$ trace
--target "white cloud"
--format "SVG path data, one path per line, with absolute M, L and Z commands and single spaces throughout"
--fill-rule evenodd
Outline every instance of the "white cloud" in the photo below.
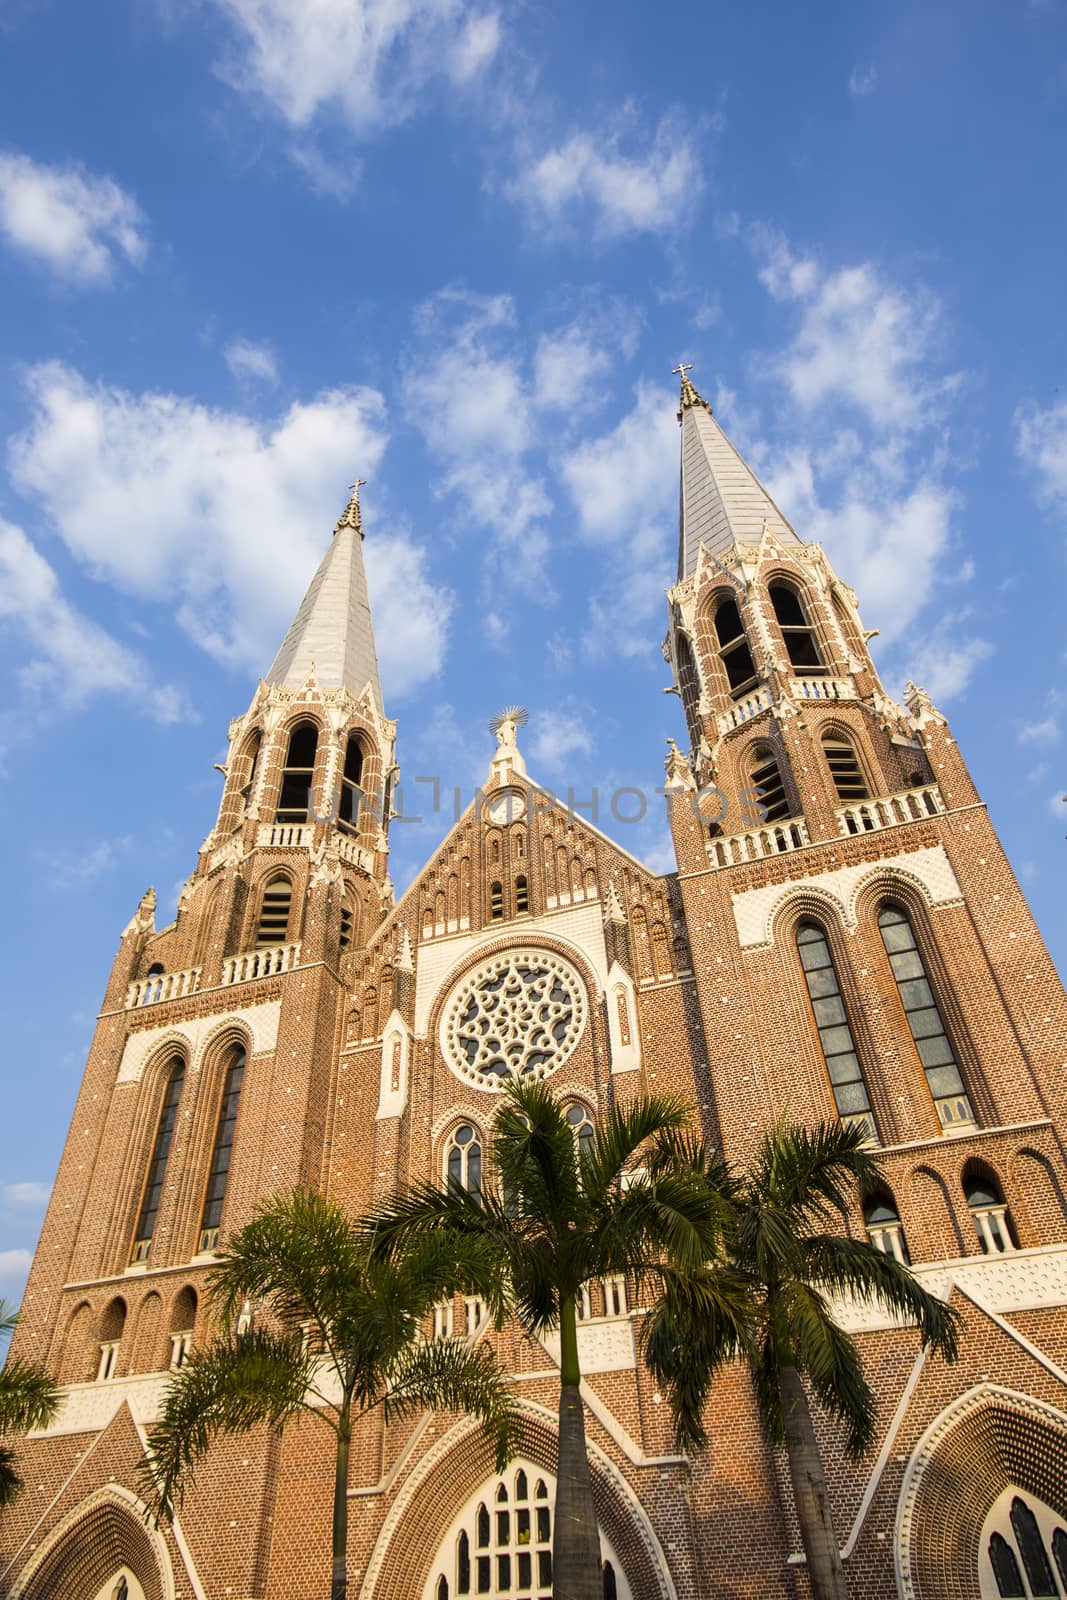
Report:
M 664 232 L 679 227 L 694 209 L 703 185 L 702 167 L 694 143 L 673 118 L 664 118 L 643 151 L 636 155 L 624 154 L 620 131 L 579 132 L 527 164 L 508 186 L 508 194 L 524 206 L 535 223 L 555 226 L 565 223 L 578 208 L 591 210 L 597 234 L 608 239 L 641 232 Z
M 114 840 L 103 840 L 92 848 L 73 852 L 50 852 L 47 861 L 48 881 L 51 887 L 64 891 L 86 885 L 110 871 L 120 856 L 132 846 L 132 836 L 123 836 Z
M 1067 794 L 1061 786 L 1048 797 L 1048 811 L 1060 823 L 1067 822 Z
M 270 345 L 265 342 L 258 343 L 243 339 L 235 339 L 228 344 L 225 350 L 225 361 L 232 375 L 240 380 L 252 380 L 262 382 L 272 386 L 277 384 L 279 379 L 276 357 Z
M 2 1186 L 2 1196 L 5 1204 L 18 1209 L 41 1209 L 46 1206 L 51 1193 L 51 1185 L 36 1181 L 27 1181 L 6 1184 Z
M 0 624 L 23 636 L 31 644 L 32 657 L 19 673 L 24 689 L 67 706 L 77 706 L 98 693 L 115 693 L 128 697 L 139 712 L 161 723 L 192 720 L 194 715 L 183 693 L 170 685 L 157 685 L 147 663 L 78 610 L 62 594 L 56 572 L 18 527 L 0 519 Z
M 32 1263 L 32 1252 L 24 1248 L 0 1250 L 0 1282 L 9 1298 L 19 1299 Z
M 558 332 L 541 336 L 534 357 L 534 386 L 536 402 L 540 408 L 566 410 L 573 408 L 581 401 L 591 383 L 611 368 L 611 358 L 607 350 L 596 345 L 593 334 L 576 323 Z
M 857 98 L 865 97 L 872 93 L 877 86 L 878 78 L 878 72 L 876 67 L 870 65 L 865 68 L 855 67 L 850 74 L 848 84 L 849 92 L 852 97 Z
M 490 341 L 514 321 L 514 308 L 508 296 L 484 298 L 449 290 L 419 309 L 416 320 L 420 332 L 440 337 L 443 323 L 458 311 L 461 323 L 412 375 L 409 386 L 420 402 L 414 413 L 432 451 L 446 466 L 436 492 L 458 494 L 470 518 L 491 530 L 511 551 L 511 578 L 528 578 L 538 573 L 549 542 L 540 524 L 553 507 L 542 480 L 528 471 L 524 458 L 538 440 L 538 421 L 517 353 L 497 351 Z
M 1019 407 L 1015 414 L 1017 452 L 1022 462 L 1035 476 L 1038 499 L 1060 513 L 1067 512 L 1067 399 L 1043 410 L 1033 405 Z
M 942 309 L 934 296 L 921 285 L 908 290 L 891 281 L 870 261 L 825 273 L 811 257 L 797 256 L 781 235 L 761 227 L 752 231 L 753 246 L 760 261 L 759 278 L 777 300 L 797 302 L 801 315 L 790 343 L 774 360 L 773 369 L 784 379 L 795 402 L 808 410 L 827 404 L 854 407 L 878 428 L 903 431 L 916 428 L 933 419 L 946 395 L 960 386 L 960 374 L 934 375 L 930 365 L 940 334 Z
M 98 285 L 110 281 L 118 255 L 136 266 L 143 265 L 147 252 L 143 215 L 135 200 L 110 178 L 87 173 L 74 166 L 45 166 L 20 153 L 0 153 L 0 231 L 16 249 L 45 263 L 59 277 L 75 284 Z
M 1029 743 L 1043 745 L 1058 743 L 1061 736 L 1061 731 L 1056 718 L 1051 716 L 1041 721 L 1025 724 L 1017 731 L 1017 740 L 1021 743 Z
M 179 623 L 200 646 L 219 659 L 261 674 L 269 664 L 322 552 L 344 491 L 356 468 L 369 477 L 382 458 L 387 439 L 382 398 L 376 391 L 358 388 L 323 391 L 308 403 L 294 404 L 274 422 L 260 422 L 235 411 L 212 409 L 180 396 L 93 386 L 68 366 L 53 362 L 31 369 L 28 381 L 34 419 L 8 447 L 12 477 L 24 494 L 37 496 L 76 558 L 120 590 L 174 607 Z M 441 661 L 450 599 L 427 579 L 422 549 L 404 534 L 378 535 L 365 496 L 366 552 L 386 694 L 400 696 L 433 674 Z
M 955 638 L 946 630 L 913 644 L 909 652 L 913 679 L 924 687 L 935 704 L 943 705 L 965 692 L 977 667 L 993 653 L 993 646 L 987 641 L 978 638 L 964 639 Z
M 265 101 L 295 130 L 305 130 L 321 113 L 334 113 L 359 135 L 368 135 L 413 116 L 435 78 L 465 87 L 487 67 L 500 46 L 502 34 L 497 12 L 457 0 L 316 0 L 312 8 L 305 0 L 214 0 L 235 31 L 235 47 L 219 69 L 234 88 Z
M 535 713 L 532 719 L 532 733 L 531 754 L 536 765 L 549 772 L 561 772 L 568 766 L 570 757 L 576 754 L 589 755 L 593 749 L 592 735 L 582 718 L 576 713 L 554 711 Z

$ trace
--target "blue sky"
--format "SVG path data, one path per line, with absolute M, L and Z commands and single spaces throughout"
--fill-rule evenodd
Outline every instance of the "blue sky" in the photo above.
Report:
M 398 719 L 401 769 L 470 790 L 490 754 L 486 718 L 510 700 L 531 708 L 523 745 L 535 776 L 578 797 L 659 783 L 665 736 L 683 733 L 659 650 L 676 538 L 675 364 L 681 358 L 803 536 L 820 539 L 858 595 L 891 691 L 912 676 L 946 709 L 1057 959 L 1067 954 L 1062 898 L 1067 687 L 1063 617 L 1067 511 L 1067 224 L 1067 5 L 1064 1 L 654 7 L 628 0 L 506 5 L 472 0 L 0 0 L 0 746 L 8 947 L 3 967 L 5 1115 L 0 1132 L 0 1291 L 17 1297 L 52 1179 L 118 933 L 150 881 L 167 916 L 214 816 L 226 730 L 269 663 L 358 471 L 387 707 Z M 452 818 L 412 785 L 406 809 L 425 818 L 394 827 L 394 879 L 403 888 Z M 622 826 L 604 803 L 601 825 L 662 871 L 671 865 L 661 814 Z

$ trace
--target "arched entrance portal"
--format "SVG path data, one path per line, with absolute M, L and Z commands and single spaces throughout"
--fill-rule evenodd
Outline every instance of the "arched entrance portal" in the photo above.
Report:
M 552 1600 L 552 1524 L 556 1482 L 552 1473 L 530 1461 L 521 1459 L 512 1462 L 504 1473 L 486 1480 L 460 1509 L 443 1538 L 423 1590 L 422 1600 Z M 619 1556 L 601 1532 L 601 1550 L 605 1600 L 633 1600 Z
M 110 1485 L 79 1504 L 53 1531 L 7 1592 L 10 1600 L 118 1600 L 174 1600 L 174 1586 L 170 1561 L 163 1540 L 142 1521 L 143 1504 L 119 1485 Z
M 897 1582 L 901 1600 L 942 1600 L 946 1593 L 973 1600 L 1061 1594 L 1056 1577 L 1058 1551 L 1067 1552 L 1067 1414 L 1036 1398 L 993 1384 L 981 1384 L 948 1408 L 922 1437 L 906 1470 L 898 1506 L 896 1537 Z

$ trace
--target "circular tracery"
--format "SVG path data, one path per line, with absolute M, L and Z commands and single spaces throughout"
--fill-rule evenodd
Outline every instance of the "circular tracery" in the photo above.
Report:
M 583 1029 L 586 1007 L 583 985 L 574 970 L 559 957 L 544 950 L 522 950 L 504 953 L 478 966 L 455 990 L 445 1010 L 443 1041 L 447 1057 L 455 1070 L 485 1087 L 498 1087 L 506 1078 L 545 1077 L 561 1065 L 573 1051 Z

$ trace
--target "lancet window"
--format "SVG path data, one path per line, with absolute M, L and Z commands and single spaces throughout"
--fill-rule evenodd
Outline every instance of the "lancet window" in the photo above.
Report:
M 989 1254 L 1008 1253 L 1018 1247 L 1014 1227 L 1004 1197 L 993 1174 L 983 1173 L 965 1178 L 964 1193 L 983 1252 Z
M 750 793 L 754 803 L 752 807 L 763 822 L 771 823 L 787 818 L 793 813 L 785 786 L 780 765 L 775 754 L 769 747 L 760 745 L 752 753 L 749 764 Z
M 864 1219 L 870 1243 L 887 1255 L 892 1255 L 903 1264 L 909 1264 L 910 1258 L 906 1241 L 895 1201 L 887 1190 L 879 1190 L 865 1201 L 863 1208 Z
M 360 806 L 363 798 L 362 783 L 364 760 L 363 745 L 357 734 L 351 734 L 347 740 L 339 800 L 338 826 L 344 831 L 353 834 L 358 832 Z
M 981 1596 L 1006 1600 L 1026 1600 L 1067 1594 L 1067 1529 L 1062 1518 L 1045 1503 L 1011 1485 L 1001 1493 L 986 1519 L 980 1540 L 979 1579 Z
M 258 949 L 284 943 L 287 939 L 292 897 L 292 884 L 287 877 L 278 877 L 269 882 L 264 891 L 256 931 L 255 944 Z
M 161 1199 L 167 1164 L 185 1073 L 185 1062 L 178 1056 L 173 1062 L 168 1075 L 146 1179 L 131 1257 L 133 1263 L 148 1261 Z
M 715 613 L 714 623 L 718 644 L 718 653 L 725 669 L 730 690 L 733 697 L 738 698 L 756 683 L 756 671 L 736 601 L 727 597 L 720 602 Z
M 868 786 L 854 749 L 850 741 L 838 733 L 829 731 L 823 736 L 822 745 L 824 754 L 837 795 L 842 801 L 849 802 L 861 801 L 869 798 Z
M 246 1062 L 245 1051 L 239 1048 L 234 1054 L 225 1076 L 211 1163 L 202 1214 L 198 1247 L 201 1252 L 213 1251 L 217 1246 L 223 1207 L 229 1174 L 242 1085 Z
M 282 780 L 277 816 L 279 822 L 301 823 L 307 821 L 311 804 L 312 784 L 317 750 L 318 730 L 314 723 L 303 722 L 294 727 L 290 734 Z
M 788 583 L 777 581 L 769 584 L 769 593 L 790 662 L 796 673 L 808 676 L 824 674 L 826 670 L 817 642 L 815 632 L 809 621 L 799 594 Z
M 449 1185 L 463 1188 L 473 1195 L 480 1195 L 482 1185 L 482 1144 L 477 1130 L 469 1123 L 463 1123 L 454 1130 L 449 1139 L 445 1155 L 445 1176 Z
M 838 1113 L 843 1123 L 860 1125 L 872 1141 L 877 1137 L 868 1094 L 829 945 L 822 928 L 812 922 L 803 922 L 797 931 L 797 945 L 821 1047 Z
M 948 1132 L 973 1127 L 975 1120 L 959 1069 L 935 999 L 910 921 L 904 912 L 896 906 L 885 906 L 879 914 L 878 922 L 907 1022 L 943 1129 Z

